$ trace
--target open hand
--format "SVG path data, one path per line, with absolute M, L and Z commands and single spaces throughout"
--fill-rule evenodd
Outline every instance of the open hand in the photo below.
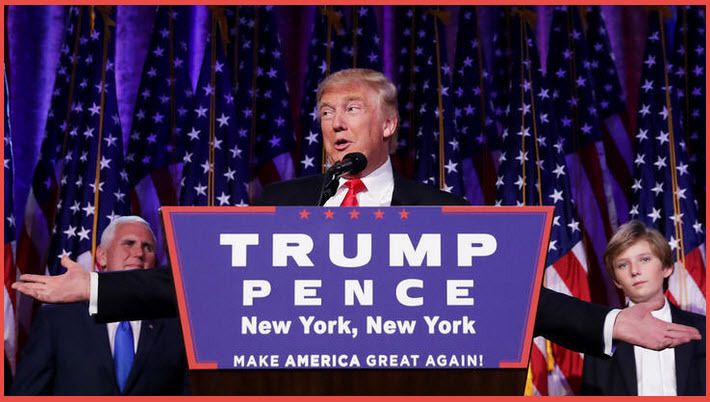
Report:
M 691 341 L 701 339 L 701 335 L 696 328 L 657 319 L 651 315 L 651 311 L 657 310 L 663 306 L 664 300 L 656 302 L 640 303 L 622 310 L 617 317 L 613 329 L 613 338 L 622 341 L 649 349 L 660 350 L 670 347 L 675 347 Z
M 21 275 L 19 281 L 12 284 L 12 288 L 26 295 L 46 303 L 66 303 L 82 301 L 88 301 L 90 293 L 90 274 L 78 263 L 65 256 L 61 260 L 61 264 L 68 270 L 63 274 L 54 276 L 27 274 Z

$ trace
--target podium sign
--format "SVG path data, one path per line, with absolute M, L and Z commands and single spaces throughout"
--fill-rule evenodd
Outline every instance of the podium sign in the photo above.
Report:
M 546 207 L 397 207 L 379 208 L 261 207 L 232 208 L 164 207 L 163 214 L 190 369 L 435 368 L 524 368 L 527 364 L 553 209 Z

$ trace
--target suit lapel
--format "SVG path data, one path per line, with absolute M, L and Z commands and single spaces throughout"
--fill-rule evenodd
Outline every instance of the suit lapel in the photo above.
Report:
M 96 323 L 91 320 L 90 325 L 90 330 L 92 334 L 92 338 L 94 343 L 94 349 L 96 352 L 96 358 L 102 371 L 110 375 L 106 381 L 112 384 L 115 389 L 115 392 L 118 396 L 119 392 L 115 379 L 116 377 L 113 357 L 108 337 L 107 324 L 100 324 Z
M 141 325 L 140 335 L 137 349 L 133 364 L 126 383 L 125 393 L 127 394 L 134 386 L 144 367 L 150 356 L 150 352 L 154 349 L 153 346 L 157 339 L 162 327 L 162 323 L 158 320 L 144 320 Z
M 638 395 L 637 381 L 634 349 L 633 345 L 623 342 L 618 342 L 616 345 L 616 350 L 613 357 L 619 366 L 622 375 L 622 379 L 626 393 L 626 395 Z
M 687 385 L 688 381 L 688 372 L 692 369 L 691 364 L 693 349 L 693 343 L 691 342 L 676 347 L 674 351 L 676 383 L 676 389 L 677 395 L 688 395 Z M 673 322 L 688 325 L 692 324 L 684 321 L 680 315 L 677 308 L 669 302 L 671 310 L 671 318 Z
M 411 196 L 407 191 L 407 187 L 402 185 L 402 178 L 397 172 L 393 170 L 393 177 L 394 185 L 391 206 L 412 205 L 416 204 L 416 199 Z

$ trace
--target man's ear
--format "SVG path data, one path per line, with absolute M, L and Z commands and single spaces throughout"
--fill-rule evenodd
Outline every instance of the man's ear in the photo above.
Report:
M 97 270 L 100 271 L 104 271 L 106 267 L 107 263 L 107 257 L 105 249 L 101 246 L 99 245 L 96 250 L 96 264 L 98 265 Z
M 384 119 L 383 128 L 383 139 L 388 140 L 393 137 L 396 132 L 398 125 L 398 116 L 395 114 L 392 115 Z

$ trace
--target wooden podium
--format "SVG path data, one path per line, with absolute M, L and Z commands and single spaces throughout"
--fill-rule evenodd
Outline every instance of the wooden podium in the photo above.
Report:
M 310 370 L 194 370 L 189 372 L 193 395 L 523 395 L 526 376 L 526 369 L 360 369 L 332 369 Z

